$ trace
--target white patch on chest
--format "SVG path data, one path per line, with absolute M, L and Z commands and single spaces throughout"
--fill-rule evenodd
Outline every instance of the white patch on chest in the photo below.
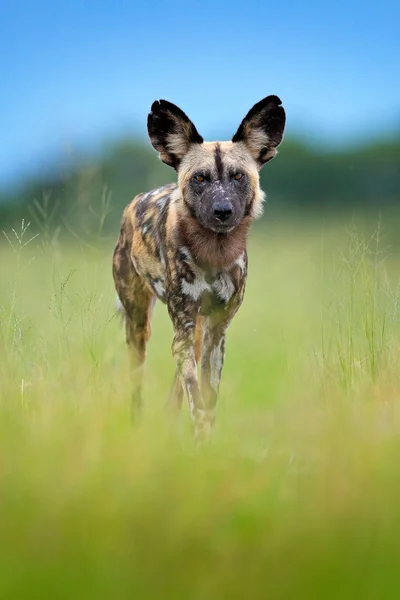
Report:
M 197 301 L 205 291 L 211 291 L 211 286 L 205 281 L 204 277 L 197 276 L 194 282 L 190 283 L 185 280 L 182 281 L 181 286 L 182 293 L 189 295 L 193 300 Z
M 204 292 L 212 292 L 221 300 L 226 303 L 230 300 L 235 291 L 235 286 L 229 274 L 223 272 L 216 275 L 214 280 L 209 283 L 206 282 L 204 273 L 199 267 L 194 264 L 189 251 L 186 247 L 180 248 L 180 253 L 184 260 L 189 263 L 191 268 L 194 272 L 196 277 L 194 282 L 190 283 L 185 280 L 182 281 L 181 288 L 182 292 L 188 295 L 195 301 L 199 300 Z M 237 262 L 243 272 L 245 269 L 245 265 L 244 252 L 239 258 Z
M 212 284 L 212 288 L 215 292 L 219 298 L 225 302 L 228 302 L 232 296 L 235 290 L 235 287 L 231 279 L 227 273 L 221 273 L 216 281 Z

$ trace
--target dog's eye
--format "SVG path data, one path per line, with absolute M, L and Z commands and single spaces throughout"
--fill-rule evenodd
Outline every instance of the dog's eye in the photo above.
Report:
M 200 183 L 204 181 L 204 176 L 200 175 L 195 175 L 194 177 L 195 181 L 199 182 Z
M 242 179 L 243 178 L 243 174 L 241 173 L 237 173 L 234 175 L 234 179 L 238 181 Z

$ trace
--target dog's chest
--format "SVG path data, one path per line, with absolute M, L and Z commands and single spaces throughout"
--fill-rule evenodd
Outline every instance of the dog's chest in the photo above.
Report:
M 231 269 L 213 274 L 208 273 L 203 270 L 192 263 L 181 280 L 180 287 L 180 292 L 191 301 L 198 304 L 200 312 L 205 315 L 209 314 L 216 309 L 222 309 L 229 306 L 232 300 L 241 290 L 244 284 L 246 273 L 246 262 L 243 254 L 236 262 Z
M 196 273 L 196 275 L 189 281 L 183 277 L 180 282 L 180 289 L 171 290 L 172 293 L 180 293 L 198 304 L 202 312 L 206 313 L 213 310 L 214 307 L 227 305 L 236 291 L 236 286 L 230 273 L 220 273 L 214 277 L 209 277 L 202 273 Z M 163 302 L 167 301 L 166 281 L 164 277 L 154 278 L 147 276 L 147 283 L 157 297 Z
M 213 277 L 207 275 L 203 273 L 199 272 L 192 281 L 182 280 L 181 285 L 181 290 L 183 294 L 187 296 L 192 300 L 199 304 L 200 308 L 206 312 L 213 309 L 216 306 L 227 305 L 235 292 L 235 285 L 229 273 L 220 273 Z

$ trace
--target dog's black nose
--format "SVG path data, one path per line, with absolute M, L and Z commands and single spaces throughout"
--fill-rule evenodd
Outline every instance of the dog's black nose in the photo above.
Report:
M 223 222 L 227 221 L 232 214 L 232 208 L 231 204 L 226 202 L 227 203 L 217 203 L 214 207 L 214 215 L 219 221 Z

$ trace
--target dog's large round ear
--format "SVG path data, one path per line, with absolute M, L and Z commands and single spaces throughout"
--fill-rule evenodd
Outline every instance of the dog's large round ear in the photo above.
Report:
M 163 162 L 176 169 L 192 144 L 199 144 L 203 143 L 203 139 L 199 134 L 193 123 L 181 109 L 175 105 L 165 100 L 160 100 L 153 103 L 147 121 L 148 134 L 153 147 L 160 153 L 160 157 Z
M 277 152 L 276 148 L 282 142 L 285 126 L 286 118 L 285 111 L 281 104 L 281 100 L 275 95 L 270 95 L 253 106 L 242 121 L 237 131 L 231 140 L 235 143 L 238 142 L 243 142 L 250 152 L 260 168 L 275 156 Z

